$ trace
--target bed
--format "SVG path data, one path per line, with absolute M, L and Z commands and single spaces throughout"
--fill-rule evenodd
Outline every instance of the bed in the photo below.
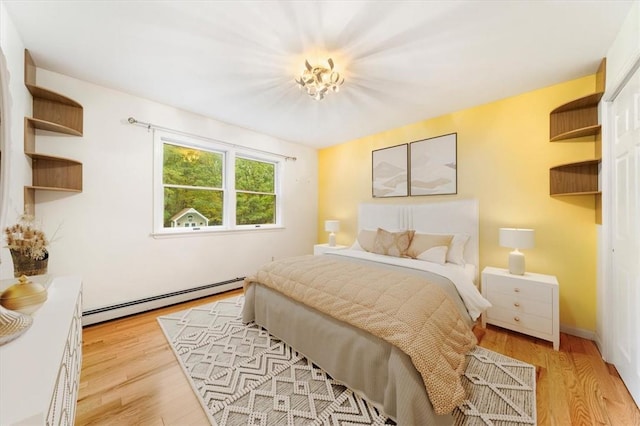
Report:
M 429 359 L 433 353 L 449 362 L 449 344 L 457 351 L 468 350 L 475 339 L 470 331 L 476 319 L 489 305 L 474 285 L 478 275 L 478 206 L 476 199 L 409 205 L 387 204 L 361 204 L 359 208 L 359 238 L 350 249 L 331 252 L 321 256 L 305 256 L 270 263 L 245 282 L 244 322 L 254 321 L 310 359 L 339 381 L 343 382 L 401 425 L 424 424 L 453 424 L 451 412 L 442 413 L 441 400 L 451 397 L 434 393 L 437 373 L 430 379 L 415 361 L 420 351 L 429 353 L 424 362 L 440 365 L 444 362 Z M 386 334 L 377 335 L 369 329 L 376 326 L 376 318 L 368 318 L 357 326 L 322 311 L 325 299 L 343 291 L 360 278 L 373 287 L 389 290 L 388 280 L 397 280 L 397 287 L 413 285 L 417 300 L 432 299 L 424 294 L 422 285 L 437 286 L 437 295 L 444 294 L 444 300 L 432 303 L 453 322 L 444 343 L 432 341 L 430 336 L 443 333 L 427 328 L 407 340 L 423 340 L 416 349 L 403 346 L 404 342 L 397 344 Z M 458 263 L 426 261 L 372 253 L 361 246 L 368 245 L 360 237 L 378 228 L 393 231 L 414 230 L 417 235 L 426 233 L 452 235 L 467 239 L 466 244 L 457 244 Z M 301 276 L 328 277 L 321 290 L 305 290 L 305 294 L 321 291 L 320 302 L 314 305 L 303 298 L 289 294 L 286 290 L 290 280 L 281 277 L 283 271 Z M 353 317 L 352 304 L 339 310 Z M 464 366 L 452 366 L 458 376 Z M 353 306 L 360 300 L 350 295 Z M 448 381 L 451 373 L 448 369 L 445 373 Z

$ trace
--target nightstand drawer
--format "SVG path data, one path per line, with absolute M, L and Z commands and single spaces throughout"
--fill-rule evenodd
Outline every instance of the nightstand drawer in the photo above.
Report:
M 510 310 L 515 312 L 534 315 L 551 319 L 553 316 L 553 308 L 552 303 L 543 302 L 526 298 L 517 293 L 508 294 L 506 293 L 494 292 L 493 287 L 489 287 L 487 294 L 489 299 L 494 307 L 498 307 Z
M 520 331 L 518 329 L 522 328 L 535 331 L 541 333 L 552 334 L 553 330 L 552 318 L 545 318 L 533 315 L 523 313 L 500 307 L 493 307 L 488 309 L 487 314 L 487 319 L 492 323 L 498 325 L 502 325 L 508 328 Z
M 538 285 L 524 281 L 514 281 L 514 279 L 508 276 L 491 275 L 490 279 L 482 283 L 487 286 L 487 292 L 508 294 L 520 296 L 525 299 L 538 301 L 551 304 L 553 299 L 552 289 L 547 286 Z

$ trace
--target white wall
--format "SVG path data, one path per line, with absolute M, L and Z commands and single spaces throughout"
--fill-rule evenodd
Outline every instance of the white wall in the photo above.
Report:
M 9 185 L 4 187 L 7 206 L 3 209 L 0 205 L 0 229 L 4 229 L 4 225 L 14 223 L 23 210 L 23 186 L 31 184 L 30 161 L 24 154 L 23 144 L 24 126 L 24 116 L 31 115 L 31 98 L 24 84 L 24 45 L 18 32 L 6 9 L 4 2 L 0 2 L 0 49 L 8 69 L 8 91 L 3 93 L 9 100 L 10 107 L 8 111 L 2 111 L 6 121 L 1 125 L 9 127 L 9 138 L 5 140 L 2 154 L 5 159 L 4 165 L 8 170 L 6 176 Z M 4 236 L 0 241 L 0 278 L 13 277 L 13 268 L 9 251 L 5 247 Z
M 249 275 L 262 264 L 274 258 L 311 253 L 314 245 L 317 204 L 317 156 L 315 150 L 223 123 L 158 103 L 38 68 L 37 84 L 65 95 L 79 102 L 84 108 L 84 137 L 65 136 L 48 132 L 39 132 L 35 142 L 38 152 L 79 160 L 83 163 L 83 193 L 77 194 L 43 191 L 36 192 L 36 216 L 42 221 L 49 236 L 60 226 L 56 239 L 50 247 L 49 272 L 56 275 L 81 274 L 84 282 L 84 310 L 120 303 Z M 208 137 L 297 157 L 297 161 L 284 163 L 283 190 L 285 230 L 260 230 L 165 238 L 152 238 L 152 190 L 153 132 L 127 123 L 129 115 L 139 120 Z

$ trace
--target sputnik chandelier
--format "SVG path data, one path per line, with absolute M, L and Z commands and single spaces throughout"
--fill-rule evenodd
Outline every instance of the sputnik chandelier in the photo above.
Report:
M 317 100 L 323 99 L 326 93 L 330 90 L 334 92 L 338 92 L 340 87 L 344 82 L 344 78 L 336 71 L 334 71 L 334 65 L 333 60 L 329 57 L 328 62 L 329 68 L 318 65 L 312 67 L 306 59 L 305 62 L 305 69 L 299 79 L 295 79 L 300 88 L 306 89 L 308 95 Z

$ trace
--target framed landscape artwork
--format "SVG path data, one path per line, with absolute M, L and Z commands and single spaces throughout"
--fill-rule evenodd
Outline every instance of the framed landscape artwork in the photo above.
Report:
M 410 196 L 457 194 L 457 133 L 445 135 L 413 142 L 410 145 Z
M 408 145 L 404 144 L 372 151 L 372 194 L 374 198 L 389 197 L 397 197 L 408 196 Z

